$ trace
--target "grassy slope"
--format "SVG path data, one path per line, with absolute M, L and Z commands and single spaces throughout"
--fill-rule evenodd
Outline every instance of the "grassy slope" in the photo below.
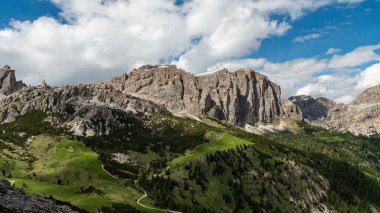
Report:
M 113 203 L 123 203 L 127 202 L 131 205 L 137 207 L 135 201 L 142 195 L 130 187 L 125 187 L 123 181 L 113 177 L 106 173 L 101 167 L 101 163 L 98 159 L 98 155 L 87 148 L 80 142 L 69 140 L 63 137 L 38 136 L 28 144 L 26 148 L 29 154 L 37 158 L 37 160 L 33 162 L 29 168 L 25 166 L 21 156 L 12 160 L 2 157 L 3 162 L 8 160 L 12 162 L 16 162 L 13 174 L 10 180 L 15 181 L 17 187 L 24 187 L 25 191 L 29 193 L 39 194 L 46 197 L 50 195 L 57 199 L 70 202 L 72 204 L 92 212 L 96 211 L 98 207 L 111 205 Z M 80 187 L 88 188 L 86 187 L 93 186 L 105 194 L 100 194 L 92 193 L 86 194 L 76 193 Z M 62 184 L 57 184 L 59 180 Z
M 188 152 L 183 156 L 173 159 L 169 164 L 170 167 L 174 167 L 183 166 L 187 164 L 195 159 L 204 157 L 208 154 L 214 153 L 218 151 L 223 151 L 235 148 L 242 145 L 253 145 L 253 143 L 231 135 L 226 133 L 218 133 L 211 131 L 206 133 L 205 138 L 208 138 L 210 142 L 196 146 L 194 149 Z
M 116 130 L 108 136 L 85 139 L 86 144 L 98 152 L 107 155 L 117 152 L 131 153 L 132 158 L 139 163 L 141 173 L 149 174 L 146 178 L 149 183 L 151 175 L 161 171 L 169 165 L 173 166 L 168 175 L 163 177 L 176 181 L 172 190 L 166 190 L 170 181 L 157 180 L 154 188 L 146 188 L 155 205 L 159 203 L 154 196 L 163 197 L 170 195 L 176 204 L 186 211 L 197 210 L 204 208 L 218 212 L 223 211 L 251 211 L 248 203 L 253 202 L 257 208 L 275 211 L 277 207 L 283 212 L 299 212 L 299 209 L 292 209 L 292 205 L 288 203 L 290 195 L 296 199 L 307 187 L 312 188 L 317 173 L 326 177 L 330 183 L 329 197 L 325 203 L 330 208 L 342 212 L 367 212 L 369 202 L 379 208 L 380 177 L 380 144 L 379 140 L 357 137 L 347 134 L 337 134 L 304 125 L 295 133 L 286 132 L 267 135 L 263 137 L 247 133 L 234 127 L 212 122 L 210 126 L 192 120 L 173 117 L 169 115 L 154 114 L 146 117 L 128 115 L 123 122 L 131 124 L 120 130 Z M 6 168 L 6 177 L 10 168 L 18 168 L 11 173 L 19 186 L 26 182 L 26 190 L 47 196 L 51 194 L 58 199 L 77 200 L 78 205 L 94 211 L 96 205 L 108 204 L 122 200 L 133 205 L 138 192 L 123 186 L 123 181 L 111 177 L 101 170 L 97 155 L 84 147 L 81 143 L 57 137 L 42 137 L 44 140 L 35 140 L 26 152 L 13 145 L 0 143 L 0 147 L 11 159 L 0 156 L 0 168 Z M 30 128 L 30 122 L 35 124 L 44 117 L 39 113 L 25 117 L 9 125 L 0 126 L 0 129 L 12 134 L 0 135 L 0 139 L 23 145 L 27 137 L 44 133 L 53 134 L 54 130 L 45 126 L 41 129 L 38 124 Z M 90 195 L 83 195 L 75 193 L 76 188 L 90 184 L 104 192 L 108 196 Z M 289 163 L 294 161 L 301 169 L 304 175 L 284 180 Z M 22 156 L 28 158 L 37 155 L 38 160 L 29 165 L 27 160 L 20 160 Z M 152 161 L 159 159 L 163 162 L 152 170 Z M 255 144 L 241 150 L 238 146 L 243 144 Z M 213 162 L 206 159 L 212 155 L 217 155 Z M 63 185 L 56 185 L 58 178 L 63 181 Z M 19 136 L 17 132 L 26 132 L 27 136 Z M 223 167 L 223 172 L 215 173 L 219 167 Z M 257 172 L 256 178 L 252 179 L 252 171 Z M 243 183 L 242 188 L 237 188 L 239 182 Z M 99 201 L 99 204 L 94 204 L 89 201 Z M 152 203 L 149 199 L 143 203 Z M 247 195 L 254 200 L 243 197 Z M 171 206 L 163 204 L 163 208 Z
M 290 196 L 294 200 L 308 188 L 312 190 L 319 181 L 317 176 L 322 175 L 330 182 L 327 198 L 324 203 L 332 210 L 339 212 L 369 212 L 371 203 L 375 209 L 380 207 L 380 168 L 380 140 L 354 136 L 350 134 L 342 134 L 332 133 L 325 130 L 304 125 L 300 125 L 299 130 L 295 133 L 286 132 L 269 134 L 263 137 L 257 136 L 232 128 L 221 130 L 233 135 L 219 144 L 218 138 L 206 144 L 202 144 L 189 151 L 183 156 L 173 159 L 169 164 L 171 168 L 169 177 L 177 181 L 178 185 L 174 187 L 170 193 L 176 200 L 179 209 L 186 211 L 193 211 L 202 207 L 212 211 L 234 211 L 238 206 L 240 211 L 249 211 L 248 202 L 255 203 L 250 208 L 266 209 L 267 211 L 296 212 L 303 210 L 294 208 L 289 202 Z M 237 138 L 242 141 L 250 141 L 255 144 L 245 151 L 246 155 L 231 154 L 230 158 L 236 161 L 232 163 L 227 159 L 223 158 L 211 163 L 207 159 L 210 155 L 222 150 L 230 152 L 234 150 L 231 142 Z M 251 196 L 251 201 L 236 194 L 230 183 L 239 178 L 245 183 L 237 191 Z M 303 172 L 300 177 L 285 173 L 291 162 L 295 162 Z M 252 171 L 256 171 L 261 176 L 268 176 L 253 180 L 249 177 L 244 177 Z M 221 174 L 215 174 L 217 167 L 223 167 Z M 161 191 L 154 189 L 150 193 L 161 193 Z M 208 136 L 214 135 L 217 133 L 208 133 Z M 287 175 L 291 179 L 282 179 Z M 259 194 L 265 191 L 264 196 Z M 209 205 L 211 200 L 214 205 Z M 227 198 L 228 202 L 221 197 Z M 224 136 L 229 135 L 223 132 Z

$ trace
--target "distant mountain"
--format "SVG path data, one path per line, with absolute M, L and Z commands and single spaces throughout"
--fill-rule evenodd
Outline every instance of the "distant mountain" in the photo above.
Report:
M 317 98 L 315 99 L 309 96 L 298 96 L 290 97 L 289 99 L 302 110 L 304 119 L 305 119 L 312 124 L 322 126 L 326 128 L 340 132 L 350 132 L 357 135 L 361 134 L 364 135 L 375 135 L 380 134 L 380 85 L 365 90 L 350 103 L 346 104 L 337 104 L 326 98 Z
M 311 121 L 321 119 L 327 117 L 331 108 L 335 106 L 334 102 L 326 98 L 321 97 L 315 99 L 310 96 L 300 95 L 302 96 L 293 96 L 289 98 L 289 100 L 300 108 L 303 114 L 303 118 L 304 118 Z

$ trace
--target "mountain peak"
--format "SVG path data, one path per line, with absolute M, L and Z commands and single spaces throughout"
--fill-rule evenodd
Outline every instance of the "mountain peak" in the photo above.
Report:
M 269 80 L 266 76 L 256 73 L 252 70 L 240 69 L 234 72 L 230 72 L 226 69 L 222 69 L 215 72 L 202 75 L 194 75 L 174 65 L 145 65 L 131 71 L 129 75 L 125 75 L 114 79 L 109 82 L 115 88 L 122 88 L 123 92 L 130 94 L 137 97 L 147 99 L 157 104 L 165 106 L 168 109 L 176 113 L 185 113 L 201 117 L 206 116 L 225 121 L 241 126 L 248 124 L 253 125 L 260 122 L 265 123 L 270 123 L 279 119 L 283 114 L 283 110 L 281 100 L 281 91 L 279 86 Z
M 369 104 L 376 103 L 380 103 L 380 85 L 378 85 L 367 89 L 364 91 L 352 101 L 352 104 L 357 105 L 363 104 L 364 103 Z
M 5 65 L 4 67 L 0 69 L 0 94 L 7 95 L 9 95 L 23 88 L 24 87 L 26 87 L 26 85 L 21 82 L 23 81 L 16 81 L 15 72 L 15 70 L 12 70 L 10 66 L 9 65 Z

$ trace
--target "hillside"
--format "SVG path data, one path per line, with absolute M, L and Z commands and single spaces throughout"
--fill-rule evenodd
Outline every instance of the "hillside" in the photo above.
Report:
M 234 73 L 223 71 L 204 76 L 196 77 L 174 67 L 144 66 L 130 73 L 99 84 L 88 84 L 58 87 L 50 87 L 45 84 L 38 86 L 24 87 L 4 96 L 0 101 L 0 154 L 0 178 L 9 180 L 25 192 L 62 201 L 89 212 L 292 212 L 378 212 L 380 208 L 380 141 L 378 137 L 356 136 L 350 133 L 337 133 L 321 128 L 312 126 L 302 121 L 302 116 L 309 115 L 293 102 L 281 101 L 279 88 L 265 77 L 252 71 L 241 70 Z M 248 126 L 266 129 L 260 136 L 244 130 Z M 188 100 L 196 90 L 201 96 L 196 100 Z M 215 116 L 216 109 L 220 109 L 224 117 Z M 188 112 L 192 108 L 196 109 L 193 114 Z M 257 109 L 260 116 L 254 117 Z M 244 78 L 245 85 L 239 83 Z M 228 99 L 232 105 L 226 105 Z M 259 91 L 252 87 L 260 87 Z
M 330 210 L 361 212 L 379 208 L 380 188 L 379 178 L 380 174 L 379 165 L 380 145 L 377 139 L 330 133 L 321 129 L 317 129 L 301 123 L 297 133 L 286 132 L 257 136 L 230 125 L 211 121 L 212 126 L 186 118 L 179 118 L 166 114 L 147 115 L 127 114 L 127 122 L 132 128 L 115 129 L 108 135 L 88 137 L 77 137 L 75 142 L 62 131 L 57 132 L 49 127 L 49 122 L 40 122 L 43 112 L 35 112 L 21 117 L 1 128 L 8 134 L 2 135 L 2 159 L 3 177 L 15 182 L 17 187 L 22 187 L 26 192 L 33 193 L 66 201 L 92 212 L 101 207 L 113 205 L 121 209 L 128 208 L 143 211 L 151 211 L 137 204 L 137 200 L 143 196 L 143 191 L 147 191 L 148 197 L 141 200 L 142 204 L 158 208 L 175 210 L 185 212 L 203 212 L 262 211 L 301 212 L 314 210 L 319 212 Z M 18 136 L 21 132 L 27 143 L 22 143 Z M 34 123 L 33 127 L 24 124 L 26 120 Z M 209 205 L 210 199 L 219 205 Z M 94 151 L 84 147 L 83 143 Z M 106 171 L 102 170 L 102 163 Z

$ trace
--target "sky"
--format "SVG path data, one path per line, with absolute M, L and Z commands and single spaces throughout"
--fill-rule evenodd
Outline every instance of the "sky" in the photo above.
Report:
M 44 78 L 48 84 L 57 86 L 66 84 L 99 82 L 107 80 L 145 64 L 174 64 L 190 73 L 199 74 L 225 68 L 232 72 L 240 68 L 249 68 L 266 75 L 273 81 L 281 86 L 283 99 L 293 95 L 311 95 L 317 97 L 324 96 L 339 102 L 347 103 L 366 88 L 380 84 L 380 0 L 188 0 L 1 0 L 0 5 L 0 64 L 7 64 L 16 70 L 17 78 L 28 84 L 38 84 Z

